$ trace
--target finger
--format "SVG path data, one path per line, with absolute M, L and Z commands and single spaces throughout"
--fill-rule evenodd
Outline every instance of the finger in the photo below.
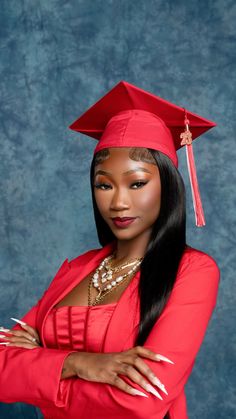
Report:
M 6 346 L 9 347 L 19 347 L 29 349 L 33 349 L 37 347 L 39 347 L 32 344 L 23 342 L 19 342 L 17 343 L 10 343 Z
M 27 324 L 23 325 L 25 324 L 21 325 L 22 327 L 23 328 L 32 336 L 35 338 L 36 338 L 36 340 L 40 341 L 40 340 L 39 336 L 37 332 L 34 328 Z
M 36 341 L 29 340 L 29 339 L 22 336 L 21 337 L 19 336 L 13 336 L 9 337 L 11 336 L 6 337 L 8 336 L 4 337 L 4 339 L 8 342 L 12 343 L 13 344 L 24 343 L 28 343 L 32 344 L 36 346 L 39 346 L 38 342 Z M 32 336 L 31 339 L 33 339 Z
M 37 332 L 34 328 L 30 326 L 26 323 L 21 320 L 15 318 L 11 318 L 12 320 L 17 322 L 21 327 L 30 333 L 34 337 L 39 341 L 40 340 L 39 336 Z
M 139 346 L 138 345 L 135 349 L 139 356 L 147 357 L 153 360 L 158 361 L 163 361 L 174 364 L 175 363 L 166 357 L 160 354 L 158 354 L 145 347 Z
M 134 388 L 128 384 L 118 376 L 116 375 L 113 380 L 111 384 L 118 388 L 124 392 L 125 392 L 131 395 L 138 395 L 146 397 L 149 397 L 146 394 Z
M 2 332 L 6 332 L 11 333 L 13 332 L 9 329 L 5 328 L 2 326 L 0 328 L 0 333 Z
M 129 378 L 135 383 L 139 385 L 144 389 L 149 392 L 150 392 L 160 399 L 163 400 L 159 393 L 158 392 L 142 375 L 131 365 L 124 364 L 122 369 L 123 371 L 123 373 L 122 374 L 127 376 Z
M 10 336 L 5 336 L 8 337 L 7 338 L 11 336 L 12 337 L 18 337 L 22 338 L 22 337 L 34 342 L 38 341 L 37 340 L 36 338 L 27 332 L 22 330 L 12 330 Z M 6 335 L 9 333 L 11 332 L 6 332 Z
M 160 388 L 164 393 L 168 395 L 168 393 L 165 388 L 164 384 L 159 380 L 155 374 L 148 366 L 140 357 L 136 357 L 134 361 L 134 366 L 145 376 L 150 380 L 150 382 Z

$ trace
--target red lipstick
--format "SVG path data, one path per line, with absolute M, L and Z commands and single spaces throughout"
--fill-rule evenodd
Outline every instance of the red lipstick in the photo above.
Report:
M 136 218 L 137 217 L 114 217 L 116 218 L 112 218 L 113 223 L 117 226 L 115 227 L 124 228 L 132 223 Z

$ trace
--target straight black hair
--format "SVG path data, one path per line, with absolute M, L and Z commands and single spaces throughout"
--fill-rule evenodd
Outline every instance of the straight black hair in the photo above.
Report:
M 162 312 L 169 298 L 174 285 L 180 261 L 186 246 L 186 196 L 184 182 L 178 170 L 166 155 L 156 150 L 148 149 L 133 148 L 134 151 L 139 150 L 141 153 L 137 159 L 148 162 L 147 153 L 150 157 L 149 162 L 155 163 L 158 167 L 160 175 L 161 185 L 161 200 L 160 213 L 153 226 L 152 232 L 148 246 L 140 267 L 140 279 L 138 289 L 140 304 L 140 320 L 139 327 L 134 344 L 134 346 L 143 345 Z M 94 167 L 105 159 L 109 157 L 109 149 L 105 149 L 97 153 L 92 160 L 90 175 L 93 205 L 95 220 L 99 242 L 103 246 L 115 240 L 116 238 L 102 217 L 97 207 L 94 195 Z M 138 160 L 134 157 L 129 157 L 135 160 Z M 164 418 L 169 418 L 167 414 Z

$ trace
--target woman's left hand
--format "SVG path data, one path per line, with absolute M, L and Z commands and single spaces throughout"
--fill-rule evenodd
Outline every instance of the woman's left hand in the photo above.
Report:
M 34 328 L 26 324 L 27 325 L 21 325 L 21 327 L 26 330 L 9 330 L 2 327 L 0 327 L 0 343 L 4 338 L 4 342 L 1 344 L 5 343 L 7 347 L 8 346 L 13 346 L 31 349 L 42 346 L 40 340 L 38 333 Z M 4 332 L 4 337 L 3 335 Z

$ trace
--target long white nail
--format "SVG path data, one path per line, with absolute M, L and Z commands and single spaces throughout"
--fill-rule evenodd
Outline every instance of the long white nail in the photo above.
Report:
M 11 329 L 7 329 L 1 326 L 0 329 L 0 331 L 9 332 L 10 330 Z
M 26 326 L 27 324 L 24 322 L 20 320 L 15 318 L 11 318 L 12 320 L 22 325 Z
M 9 345 L 11 343 L 9 342 L 0 342 L 0 345 Z
M 6 338 L 6 336 L 1 334 L 0 333 L 0 338 Z
M 168 395 L 168 393 L 165 388 L 164 384 L 162 383 L 161 382 L 156 376 L 155 378 L 153 378 L 152 382 L 156 385 L 167 395 Z
M 174 364 L 174 362 L 170 360 L 166 357 L 162 355 L 158 354 L 156 354 L 156 358 L 161 360 L 164 361 Z
M 154 387 L 149 384 L 148 383 L 145 387 L 147 391 L 153 394 L 160 399 L 163 400 L 163 399 L 160 395 L 154 388 Z
M 132 389 L 132 394 L 134 395 L 138 395 L 143 396 L 148 398 L 148 396 L 144 393 L 136 389 Z

